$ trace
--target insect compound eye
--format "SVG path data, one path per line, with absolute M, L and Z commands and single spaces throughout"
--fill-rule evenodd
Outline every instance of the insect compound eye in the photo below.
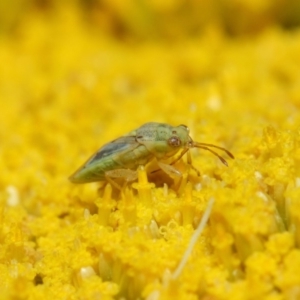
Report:
M 172 137 L 168 139 L 168 144 L 173 147 L 179 147 L 181 145 L 181 141 L 178 137 L 174 136 L 172 136 Z

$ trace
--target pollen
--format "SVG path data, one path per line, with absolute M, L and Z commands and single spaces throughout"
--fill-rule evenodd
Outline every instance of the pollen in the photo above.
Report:
M 133 188 L 138 190 L 139 197 L 141 201 L 145 202 L 147 205 L 151 205 L 151 189 L 154 188 L 155 185 L 153 183 L 149 183 L 148 181 L 147 174 L 144 167 L 142 166 L 140 166 L 138 170 L 138 183 L 133 183 L 132 186 Z

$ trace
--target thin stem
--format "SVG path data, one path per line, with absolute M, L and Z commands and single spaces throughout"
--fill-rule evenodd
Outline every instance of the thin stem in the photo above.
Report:
M 188 246 L 178 266 L 172 275 L 172 279 L 175 280 L 181 275 L 182 271 L 186 264 L 188 259 L 189 258 L 196 243 L 199 237 L 203 231 L 211 214 L 212 208 L 214 203 L 214 199 L 212 197 L 209 201 L 205 211 L 199 224 L 197 228 L 191 238 Z

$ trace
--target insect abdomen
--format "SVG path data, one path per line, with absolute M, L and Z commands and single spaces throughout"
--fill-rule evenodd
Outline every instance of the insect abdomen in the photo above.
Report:
M 117 152 L 106 156 L 102 156 L 99 159 L 99 154 L 97 154 L 93 157 L 81 168 L 72 175 L 69 179 L 74 183 L 83 183 L 99 181 L 105 180 L 105 172 L 120 169 L 127 169 L 136 170 L 139 165 L 142 165 L 147 163 L 152 155 L 144 145 L 140 145 L 133 150 Z

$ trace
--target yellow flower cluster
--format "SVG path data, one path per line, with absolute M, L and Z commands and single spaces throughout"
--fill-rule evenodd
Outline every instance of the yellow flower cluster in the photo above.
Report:
M 1 107 L 0 130 L 0 299 L 183 299 L 279 300 L 300 298 L 300 72 L 300 30 L 287 32 L 274 26 L 252 38 L 230 39 L 215 26 L 210 27 L 200 36 L 173 41 L 150 40 L 139 43 L 131 41 L 121 42 L 86 26 L 75 7 L 70 6 L 46 17 L 35 11 L 27 15 L 13 35 L 0 37 L 0 89 Z M 198 149 L 192 150 L 193 165 L 202 172 L 199 178 L 183 159 L 175 165 L 184 175 L 174 180 L 162 172 L 150 172 L 155 166 L 139 167 L 137 181 L 127 186 L 120 192 L 107 183 L 79 185 L 72 185 L 67 178 L 90 155 L 104 144 L 150 121 L 189 126 L 194 141 L 212 143 L 228 148 L 236 157 L 228 160 L 228 169 L 209 153 Z M 162 8 L 162 1 L 151 1 L 153 7 L 165 12 L 181 1 L 167 1 Z M 244 5 L 257 5 L 260 1 L 244 1 Z M 129 2 L 113 1 L 121 6 Z

